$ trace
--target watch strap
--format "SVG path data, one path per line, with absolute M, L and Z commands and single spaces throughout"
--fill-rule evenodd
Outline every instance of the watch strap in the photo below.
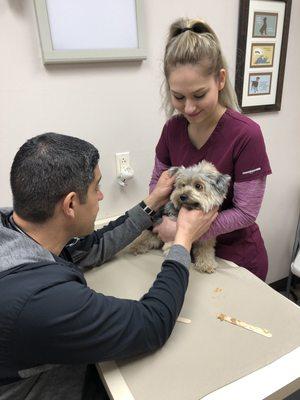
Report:
M 146 214 L 147 214 L 151 217 L 153 217 L 156 213 L 157 212 L 149 207 L 149 205 L 148 207 L 144 201 L 141 201 L 139 204 L 142 209 L 143 209 Z

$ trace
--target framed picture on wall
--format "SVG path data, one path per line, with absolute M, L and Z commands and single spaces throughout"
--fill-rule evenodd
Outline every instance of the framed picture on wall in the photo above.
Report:
M 238 40 L 235 87 L 238 99 L 242 112 L 247 113 L 280 110 L 284 77 L 290 17 L 292 0 L 240 0 Z
M 272 73 L 268 73 L 258 73 L 260 74 L 253 73 L 249 73 L 248 92 L 248 96 L 259 96 L 263 95 L 270 94 L 271 88 L 272 77 Z
M 252 37 L 274 38 L 276 37 L 277 27 L 278 13 L 256 12 L 254 12 L 253 30 Z
M 146 58 L 145 42 L 143 32 L 143 4 L 142 0 L 65 0 L 34 0 L 39 36 L 44 64 L 115 61 L 139 61 Z
M 256 68 L 273 67 L 274 55 L 275 44 L 273 43 L 252 43 L 251 48 L 250 68 Z

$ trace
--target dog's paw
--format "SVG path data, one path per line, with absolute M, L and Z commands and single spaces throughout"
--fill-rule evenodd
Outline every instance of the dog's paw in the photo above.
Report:
M 144 254 L 148 252 L 149 251 L 149 247 L 146 245 L 140 244 L 136 243 L 138 244 L 133 243 L 133 244 L 128 246 L 127 248 L 128 252 L 134 255 Z
M 200 272 L 207 273 L 211 274 L 212 273 L 214 272 L 217 266 L 217 264 L 215 261 L 205 262 L 202 260 L 197 260 L 194 265 L 194 268 Z
M 168 242 L 164 243 L 164 244 L 162 248 L 163 253 L 165 257 L 168 255 L 169 251 L 173 244 L 173 242 Z
M 146 252 L 150 251 L 148 250 L 160 248 L 162 244 L 161 240 L 154 234 L 150 231 L 146 230 L 137 238 L 128 246 L 127 245 L 128 252 L 135 255 L 148 253 Z

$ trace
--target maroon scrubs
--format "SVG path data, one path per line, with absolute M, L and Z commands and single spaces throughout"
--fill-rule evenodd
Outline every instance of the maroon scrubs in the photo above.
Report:
M 183 166 L 187 167 L 198 163 L 204 159 L 214 164 L 219 171 L 232 177 L 227 197 L 222 206 L 222 210 L 233 208 L 233 186 L 234 182 L 248 181 L 264 177 L 271 174 L 271 170 L 262 134 L 259 125 L 247 117 L 231 109 L 227 109 L 223 115 L 206 143 L 198 150 L 189 139 L 188 130 L 188 121 L 182 116 L 176 116 L 170 119 L 165 125 L 160 139 L 156 148 L 156 156 L 162 163 L 172 166 Z M 251 226 L 217 236 L 216 255 L 246 268 L 265 281 L 268 268 L 268 260 L 266 250 L 257 224 L 253 222 Z

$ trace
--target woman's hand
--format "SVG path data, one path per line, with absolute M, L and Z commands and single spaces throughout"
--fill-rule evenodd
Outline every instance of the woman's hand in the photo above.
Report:
M 177 229 L 177 225 L 176 221 L 175 221 L 170 218 L 166 216 L 163 216 L 161 224 L 157 225 L 153 228 L 153 233 L 159 234 L 158 235 L 158 237 L 165 243 L 174 241 Z

